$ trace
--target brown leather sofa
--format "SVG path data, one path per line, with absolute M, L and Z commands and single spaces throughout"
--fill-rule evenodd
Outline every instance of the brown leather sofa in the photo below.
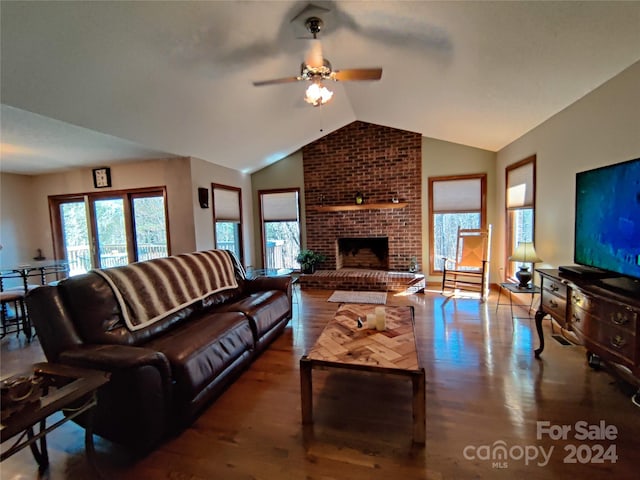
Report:
M 95 271 L 66 279 L 55 286 L 44 286 L 29 293 L 26 300 L 28 312 L 48 361 L 112 372 L 110 382 L 99 390 L 94 420 L 94 433 L 115 442 L 126 445 L 143 453 L 188 424 L 243 371 L 270 342 L 283 331 L 292 315 L 291 283 L 289 277 L 260 277 L 250 280 L 233 254 L 229 276 L 236 278 L 237 287 L 219 291 L 184 306 L 152 324 L 132 331 L 123 320 L 123 304 L 119 302 L 112 285 Z M 176 292 L 166 292 L 166 285 L 161 293 L 163 298 Z M 77 423 L 84 424 L 85 419 L 80 418 Z M 144 261 L 134 265 L 147 266 Z

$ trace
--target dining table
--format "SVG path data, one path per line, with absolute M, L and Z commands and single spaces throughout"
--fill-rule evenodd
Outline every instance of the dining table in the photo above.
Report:
M 4 282 L 10 279 L 20 279 L 22 285 L 26 294 L 29 289 L 29 279 L 37 277 L 39 285 L 47 285 L 48 275 L 56 275 L 56 281 L 62 276 L 67 276 L 69 269 L 68 262 L 63 260 L 53 260 L 51 261 L 38 261 L 30 263 L 19 264 L 7 267 L 0 267 L 0 291 L 4 291 L 5 287 Z

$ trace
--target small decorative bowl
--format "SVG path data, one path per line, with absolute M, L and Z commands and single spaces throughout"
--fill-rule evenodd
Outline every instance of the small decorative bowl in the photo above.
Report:
M 39 399 L 39 393 L 43 378 L 39 376 L 15 376 L 1 382 L 0 388 L 2 408 L 18 404 L 25 402 L 32 401 L 34 396 Z

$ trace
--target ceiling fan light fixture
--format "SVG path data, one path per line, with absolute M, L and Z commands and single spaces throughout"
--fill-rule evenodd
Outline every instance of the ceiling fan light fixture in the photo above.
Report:
M 313 82 L 306 90 L 304 100 L 308 103 L 314 106 L 318 106 L 323 105 L 330 101 L 333 96 L 333 92 L 323 86 L 321 82 Z

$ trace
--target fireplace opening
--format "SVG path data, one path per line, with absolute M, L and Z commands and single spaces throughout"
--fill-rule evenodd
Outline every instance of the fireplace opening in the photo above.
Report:
M 366 238 L 338 238 L 336 244 L 336 269 L 347 268 L 356 268 L 380 270 L 389 270 L 389 243 L 387 237 L 368 237 Z

